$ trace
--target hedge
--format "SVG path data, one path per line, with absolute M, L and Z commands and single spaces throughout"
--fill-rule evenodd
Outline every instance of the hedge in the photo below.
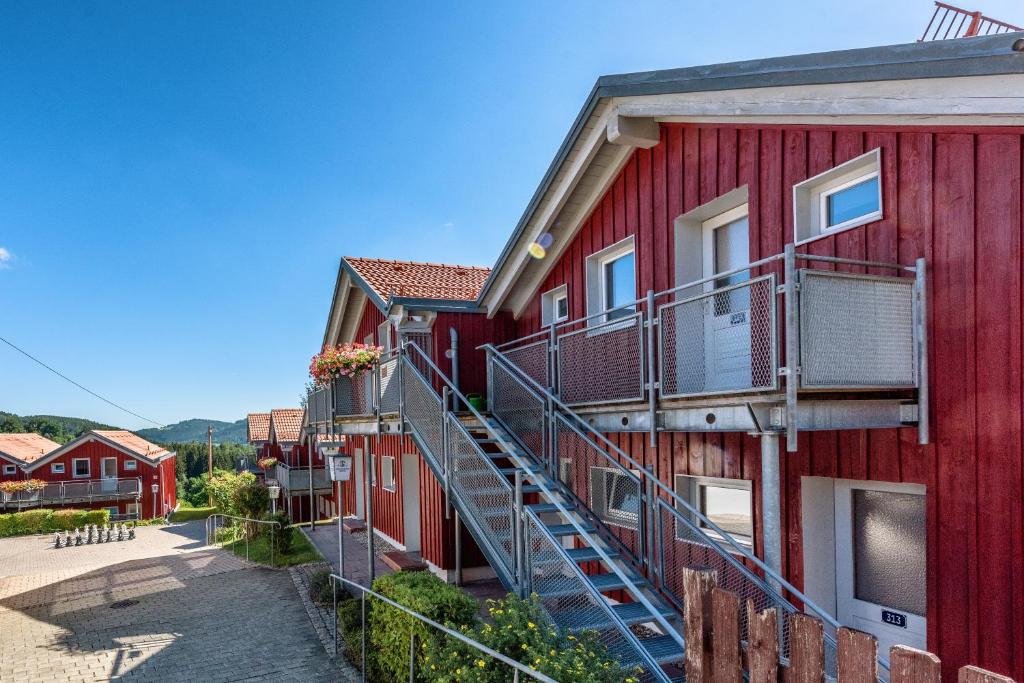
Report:
M 437 622 L 465 625 L 474 623 L 479 609 L 478 601 L 459 588 L 447 584 L 429 572 L 399 572 L 379 577 L 372 583 L 374 591 Z M 427 649 L 421 646 L 440 636 L 438 632 L 403 612 L 380 601 L 368 602 L 369 638 L 368 649 L 370 672 L 378 674 L 380 680 L 408 680 L 410 635 L 415 631 L 419 660 Z M 418 673 L 423 671 L 422 662 L 418 662 Z M 430 680 L 421 674 L 418 680 Z
M 93 524 L 102 525 L 109 523 L 109 510 L 45 509 L 34 509 L 16 513 L 0 514 L 0 537 L 6 537 L 31 534 L 50 533 L 58 531 L 67 531 Z

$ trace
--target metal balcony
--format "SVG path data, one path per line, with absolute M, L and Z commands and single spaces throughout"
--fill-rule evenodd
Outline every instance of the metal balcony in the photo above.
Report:
M 927 440 L 927 415 L 916 406 L 927 405 L 924 261 L 908 266 L 799 254 L 790 246 L 786 253 L 763 259 L 743 268 L 695 281 L 582 319 L 558 323 L 532 335 L 496 347 L 512 364 L 604 431 L 681 431 L 744 431 L 785 430 L 794 444 L 797 429 L 835 429 L 919 425 L 922 439 Z M 491 382 L 490 391 L 502 391 Z
M 280 462 L 275 467 L 275 479 L 281 487 L 285 496 L 308 493 L 310 488 L 310 468 L 300 466 L 292 467 Z M 317 467 L 312 467 L 313 487 L 314 492 L 324 492 L 329 493 L 333 490 L 331 482 L 324 467 Z
M 366 435 L 398 430 L 398 415 L 400 411 L 399 356 L 396 350 L 384 354 L 379 364 L 369 371 L 355 378 L 338 376 L 329 386 L 308 393 L 307 402 L 308 423 L 323 427 L 333 424 L 335 433 L 351 435 Z
M 47 483 L 41 491 L 24 491 L 11 494 L 0 492 L 0 506 L 11 508 L 32 507 L 53 504 L 64 505 L 78 503 L 87 503 L 127 499 L 137 499 L 141 498 L 142 484 L 140 478 L 124 478 L 120 479 L 75 480 Z

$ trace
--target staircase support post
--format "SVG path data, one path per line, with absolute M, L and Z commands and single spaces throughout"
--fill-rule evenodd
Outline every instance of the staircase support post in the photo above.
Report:
M 655 328 L 656 320 L 654 307 L 655 303 L 655 293 L 653 289 L 648 289 L 646 299 L 647 316 L 646 327 L 646 365 L 648 398 L 650 447 L 657 447 L 657 427 L 656 423 L 657 407 L 655 356 Z
M 646 493 L 646 508 L 645 539 L 646 545 L 644 557 L 648 567 L 648 578 L 654 586 L 655 577 L 658 573 L 657 555 L 655 545 L 655 526 L 657 517 L 656 496 L 654 481 L 649 477 L 645 477 Z
M 778 433 L 764 433 L 760 434 L 761 444 L 762 532 L 765 564 L 780 577 L 782 552 L 781 543 L 782 538 L 780 484 L 780 454 Z M 778 591 L 780 587 L 778 582 L 772 577 L 767 577 L 770 584 Z
M 366 493 L 365 498 L 365 511 L 367 534 L 369 585 L 372 586 L 375 576 L 374 530 L 373 525 L 373 505 L 372 498 L 375 475 L 373 471 L 373 460 L 370 450 L 370 436 L 364 436 L 364 480 Z
M 461 519 L 457 509 L 455 515 L 454 531 L 455 535 L 454 541 L 455 549 L 455 585 L 460 586 L 463 584 L 462 528 Z
M 525 587 L 525 570 L 523 534 L 523 472 L 520 468 L 515 471 L 514 524 L 513 532 L 515 560 L 516 584 L 520 598 L 526 598 Z
M 798 289 L 795 244 L 786 244 L 784 254 L 784 282 L 783 287 L 784 297 L 785 333 L 785 379 L 787 452 L 797 452 L 797 395 L 800 378 L 799 360 L 800 356 L 799 327 L 799 312 L 797 298 Z

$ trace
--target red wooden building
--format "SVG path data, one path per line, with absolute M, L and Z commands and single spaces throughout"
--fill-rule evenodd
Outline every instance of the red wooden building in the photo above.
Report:
M 47 483 L 40 492 L 32 494 L 22 493 L 10 497 L 3 503 L 9 509 L 23 509 L 33 507 L 71 507 L 83 509 L 108 509 L 113 519 L 147 519 L 166 515 L 176 508 L 175 453 L 145 440 L 130 432 L 121 430 L 91 430 L 61 447 L 39 436 L 19 451 L 5 445 L 0 446 L 0 451 L 10 454 L 3 458 L 7 463 L 17 459 L 18 478 L 43 480 Z M 0 435 L 0 444 L 37 436 L 36 435 Z M 10 474 L 5 466 L 5 476 Z
M 457 552 L 461 552 L 465 578 L 489 574 L 482 556 L 446 505 L 443 487 L 412 440 L 400 433 L 396 349 L 401 341 L 416 344 L 416 364 L 428 375 L 434 363 L 466 395 L 482 395 L 486 389 L 485 366 L 478 345 L 512 331 L 507 318 L 489 319 L 474 303 L 480 287 L 489 273 L 486 268 L 348 257 L 342 258 L 323 343 L 332 345 L 355 342 L 378 345 L 385 350 L 380 372 L 336 387 L 331 397 L 317 392 L 311 396 L 309 421 L 329 434 L 345 435 L 344 452 L 354 456 L 354 478 L 345 487 L 345 511 L 364 520 L 370 512 L 375 531 L 402 550 L 422 558 L 432 570 L 446 577 L 455 567 Z M 337 423 L 329 424 L 330 406 L 324 405 L 325 398 L 331 401 Z
M 32 462 L 59 448 L 59 444 L 41 435 L 33 433 L 0 433 L 0 481 L 10 481 L 23 480 L 27 478 L 26 469 Z
M 498 350 L 711 521 L 737 545 L 749 549 L 838 621 L 875 634 L 883 651 L 896 641 L 927 649 L 941 656 L 946 677 L 968 662 L 1024 679 L 1024 458 L 1022 454 L 1022 165 L 1024 153 L 1024 36 L 1012 34 L 605 77 L 599 79 L 482 290 L 480 302 L 490 316 L 513 315 L 519 340 Z M 629 473 L 566 450 L 562 481 L 609 526 L 631 527 L 644 494 L 630 490 Z

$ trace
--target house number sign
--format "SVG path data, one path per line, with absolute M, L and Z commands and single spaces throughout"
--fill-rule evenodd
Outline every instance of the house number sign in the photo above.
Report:
M 907 628 L 907 619 L 906 615 L 893 611 L 883 609 L 881 612 L 881 621 L 884 623 L 902 628 Z

